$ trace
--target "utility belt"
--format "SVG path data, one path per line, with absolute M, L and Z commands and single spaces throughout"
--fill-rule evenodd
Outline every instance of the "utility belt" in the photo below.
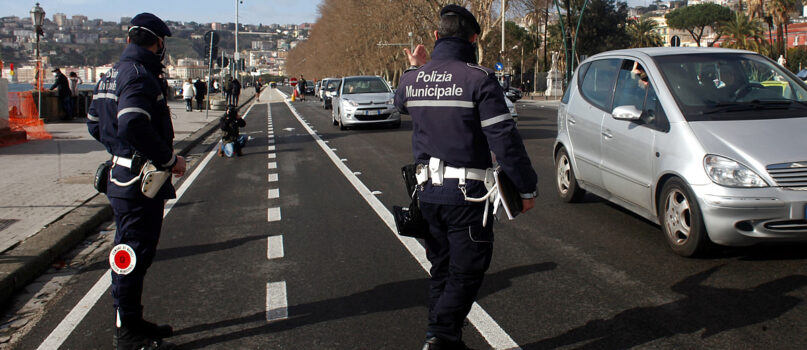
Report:
M 136 176 L 129 181 L 125 182 L 119 181 L 110 175 L 109 181 L 120 187 L 128 187 L 139 181 L 141 182 L 140 188 L 142 193 L 149 198 L 154 198 L 157 194 L 163 185 L 170 177 L 170 172 L 156 166 L 150 161 L 136 152 L 132 158 L 127 158 L 113 155 L 109 171 L 116 166 L 120 166 L 129 169 L 130 173 Z M 101 192 L 98 186 L 95 187 Z
M 463 194 L 465 200 L 471 202 L 479 203 L 484 202 L 485 206 L 482 225 L 486 227 L 490 204 L 494 203 L 493 215 L 496 215 L 501 199 L 498 194 L 497 177 L 500 168 L 474 169 L 476 168 L 458 168 L 445 165 L 441 159 L 432 157 L 428 164 L 417 164 L 416 175 L 417 183 L 420 188 L 431 178 L 433 186 L 443 186 L 443 179 L 458 179 L 458 187 Z M 481 197 L 476 198 L 467 196 L 466 186 L 467 180 L 482 181 L 488 192 Z

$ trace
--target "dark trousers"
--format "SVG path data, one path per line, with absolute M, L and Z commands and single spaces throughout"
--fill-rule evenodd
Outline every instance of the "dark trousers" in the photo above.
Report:
M 204 110 L 204 98 L 199 99 L 199 98 L 196 99 L 197 103 L 197 109 L 202 110 Z
M 192 103 L 193 99 L 185 99 L 186 105 L 186 111 L 192 111 L 193 108 Z
M 63 97 L 61 97 L 62 107 L 66 114 L 67 115 L 63 118 L 67 120 L 74 118 L 73 117 L 74 113 L 73 112 L 73 97 L 69 95 Z
M 240 98 L 240 93 L 234 93 L 231 99 L 232 104 L 236 106 L 238 106 L 239 96 Z
M 482 226 L 484 203 L 474 203 L 470 205 L 446 205 L 421 202 L 421 208 L 424 219 L 429 223 L 430 237 L 425 239 L 427 256 L 432 265 L 429 299 L 429 322 L 427 330 L 427 337 L 433 336 L 452 341 L 461 341 L 464 320 L 476 298 L 486 272 L 491 262 L 493 243 L 492 217 L 489 217 L 486 228 Z
M 113 305 L 119 313 L 122 323 L 125 324 L 142 320 L 142 312 L 143 308 L 141 300 L 145 275 L 154 258 L 160 235 L 163 217 L 164 203 L 163 199 L 151 199 L 147 198 L 133 199 L 125 199 L 110 197 L 109 200 L 113 210 L 117 229 L 114 241 L 115 245 L 125 244 L 131 247 L 135 252 L 136 262 L 134 270 L 126 275 L 119 275 L 112 271 L 112 294 L 114 301 Z

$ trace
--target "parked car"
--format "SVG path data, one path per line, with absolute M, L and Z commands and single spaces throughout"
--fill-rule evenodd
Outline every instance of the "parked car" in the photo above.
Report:
M 353 76 L 343 78 L 336 93 L 332 98 L 332 122 L 343 130 L 351 126 L 374 124 L 386 124 L 396 128 L 400 127 L 401 123 L 400 115 L 393 103 L 394 97 L 393 91 L 381 77 L 375 76 Z
M 522 91 L 519 89 L 514 87 L 510 87 L 506 89 L 505 90 L 505 95 L 511 102 L 515 102 L 518 100 L 522 98 Z
M 518 114 L 517 109 L 515 105 L 512 101 L 505 97 L 505 101 L 508 108 L 510 112 L 511 116 L 516 123 L 518 122 Z
M 807 84 L 766 57 L 747 51 L 710 48 L 645 48 L 606 52 L 591 57 L 580 65 L 561 101 L 558 112 L 558 134 L 554 149 L 557 189 L 562 199 L 569 202 L 579 201 L 587 191 L 620 205 L 660 225 L 670 247 L 678 255 L 693 256 L 707 252 L 713 243 L 732 246 L 743 246 L 763 242 L 807 241 L 807 223 L 805 209 L 807 197 L 807 139 L 803 134 L 807 123 Z
M 327 85 L 330 80 L 336 80 L 336 78 L 332 78 L 328 77 L 330 78 L 323 78 L 319 83 L 315 92 L 320 101 L 324 101 L 324 94 L 326 90 Z
M 341 78 L 332 78 L 328 79 L 327 83 L 324 83 L 323 95 L 322 99 L 323 103 L 323 108 L 328 109 L 332 108 L 332 97 L 336 94 L 339 87 L 341 83 Z

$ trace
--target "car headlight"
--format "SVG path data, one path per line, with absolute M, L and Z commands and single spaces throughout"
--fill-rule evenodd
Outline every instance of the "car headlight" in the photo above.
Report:
M 393 105 L 395 100 L 394 98 L 395 97 L 391 98 L 387 101 L 386 100 L 386 104 Z
M 517 111 L 515 106 L 511 107 L 509 107 L 509 112 L 512 114 L 517 114 Z
M 767 187 L 768 185 L 759 175 L 747 167 L 737 162 L 727 158 L 715 155 L 707 155 L 704 159 L 704 169 L 713 182 L 720 185 L 732 187 Z
M 349 106 L 354 107 L 358 107 L 358 103 L 352 100 L 345 100 L 345 101 Z

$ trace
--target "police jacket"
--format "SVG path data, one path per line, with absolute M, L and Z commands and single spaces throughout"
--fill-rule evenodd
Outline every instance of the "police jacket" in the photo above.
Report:
M 468 41 L 457 38 L 441 38 L 436 42 L 431 61 L 420 68 L 403 73 L 395 97 L 395 105 L 401 113 L 411 115 L 413 123 L 412 146 L 415 162 L 427 164 L 432 156 L 443 160 L 446 166 L 484 169 L 492 166 L 491 151 L 495 154 L 498 163 L 524 197 L 531 197 L 536 190 L 537 178 L 505 101 L 503 91 L 492 70 L 476 65 L 474 48 Z M 442 186 L 432 186 L 430 180 L 419 195 L 420 201 L 442 204 L 469 205 L 458 188 L 456 179 L 445 179 Z M 469 180 L 467 186 L 468 197 L 478 197 L 486 192 L 482 182 Z
M 163 68 L 159 56 L 137 45 L 129 44 L 122 53 L 120 62 L 95 86 L 93 100 L 88 111 L 88 129 L 92 136 L 101 142 L 112 155 L 131 159 L 136 152 L 156 165 L 170 169 L 176 162 L 176 157 L 173 153 L 173 141 L 174 135 L 169 108 L 167 104 L 165 86 L 158 77 Z M 140 181 L 128 186 L 120 186 L 111 181 L 108 185 L 107 196 L 121 198 L 146 198 L 140 191 Z M 139 174 L 140 169 L 131 169 L 114 164 L 109 177 L 121 183 L 127 183 Z M 176 194 L 170 180 L 165 182 L 155 198 L 160 199 L 174 198 Z

